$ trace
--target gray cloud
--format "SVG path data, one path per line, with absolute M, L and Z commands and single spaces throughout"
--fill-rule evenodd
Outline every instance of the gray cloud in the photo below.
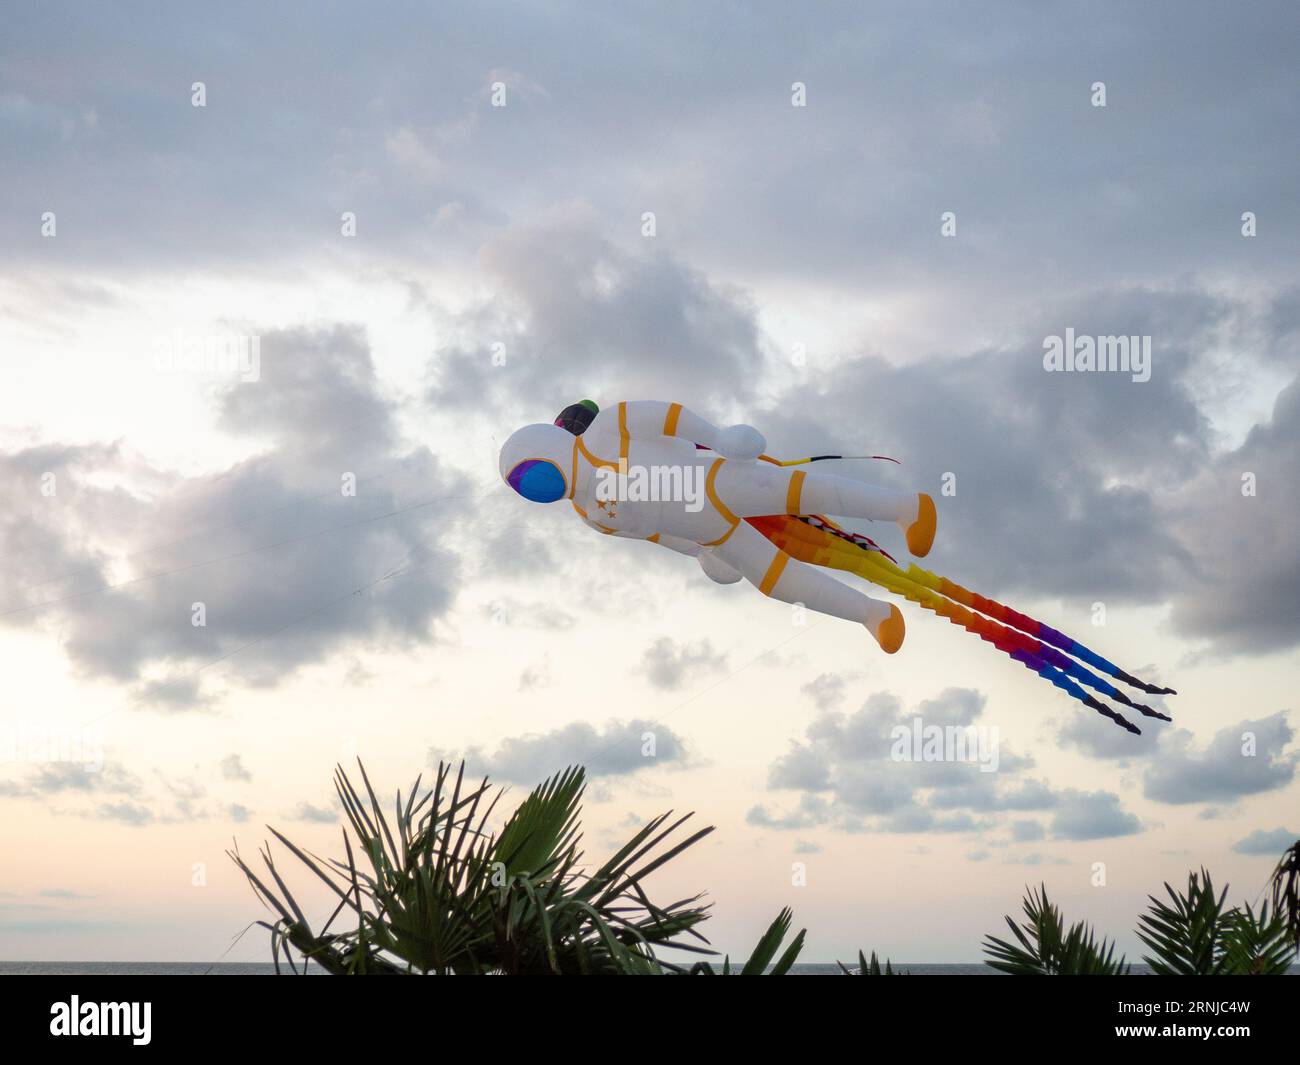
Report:
M 726 655 L 714 651 L 708 639 L 689 644 L 681 644 L 668 637 L 659 637 L 644 651 L 638 669 L 654 687 L 668 691 L 680 689 L 683 685 L 701 676 L 722 672 L 726 667 Z
M 1074 748 L 1094 758 L 1113 760 L 1122 765 L 1151 756 L 1162 738 L 1168 735 L 1168 730 L 1146 727 L 1138 737 L 1118 728 L 1098 729 L 1096 715 L 1075 703 L 1071 708 L 1073 712 L 1057 732 L 1057 738 L 1062 746 Z M 1154 696 L 1147 700 L 1148 704 L 1172 714 L 1178 708 L 1173 704 Z
M 270 265 L 338 254 L 340 211 L 359 213 L 358 250 L 380 249 L 397 262 L 434 262 L 538 204 L 581 195 L 634 236 L 643 210 L 657 210 L 661 241 L 723 266 L 779 276 L 793 264 L 824 285 L 907 288 L 960 264 L 963 283 L 1008 305 L 1008 281 L 1062 285 L 1110 271 L 1179 273 L 1193 260 L 1264 270 L 1286 263 L 1285 241 L 1235 237 L 1240 210 L 1257 209 L 1265 232 L 1294 233 L 1290 153 L 1266 131 L 1296 128 L 1290 8 L 1282 1 L 1253 4 L 1249 21 L 1215 5 L 1142 5 L 1060 4 L 1051 23 L 1027 21 L 1018 7 L 983 12 L 949 4 L 883 11 L 831 6 L 797 18 L 775 4 L 746 11 L 669 7 L 639 11 L 635 34 L 615 20 L 584 16 L 580 35 L 551 8 L 438 12 L 402 3 L 355 48 L 353 23 L 344 9 L 287 11 L 271 18 L 258 7 L 156 19 L 144 32 L 96 11 L 72 21 L 42 11 L 11 25 L 0 97 L 0 131 L 12 152 L 4 177 L 6 202 L 60 205 L 60 236 L 52 252 L 22 211 L 6 218 L 0 237 L 18 265 L 46 264 L 52 254 L 129 269 L 207 262 Z M 962 220 L 956 249 L 936 235 L 939 212 L 953 208 Z M 1111 86 L 1107 108 L 1089 107 L 1089 85 L 1100 78 Z M 509 87 L 508 107 L 491 108 L 488 83 L 500 77 Z M 189 84 L 207 80 L 209 106 L 189 107 Z M 808 83 L 808 107 L 790 107 L 790 82 Z M 1187 166 L 1188 145 L 1219 145 Z M 266 107 L 265 84 L 279 85 L 274 110 Z M 100 176 L 92 186 L 77 179 L 86 169 Z
M 810 791 L 826 791 L 831 789 L 831 761 L 823 750 L 796 744 L 788 754 L 779 757 L 769 766 L 768 779 L 768 788 Z
M 1057 805 L 1058 797 L 1045 782 L 1032 779 L 1022 781 L 1010 787 L 1000 786 L 993 778 L 998 774 L 965 774 L 942 784 L 930 798 L 930 804 L 937 808 L 953 808 L 962 807 L 983 812 L 1008 811 L 1029 811 L 1049 809 Z M 1008 771 L 1015 772 L 1014 766 L 1008 766 Z
M 137 685 L 132 691 L 130 698 L 132 705 L 144 706 L 164 712 L 204 710 L 216 703 L 216 696 L 205 690 L 200 676 L 181 673 Z
M 1300 512 L 1295 489 L 1300 483 L 1300 380 L 1298 376 L 1278 395 L 1269 421 L 1254 427 L 1240 447 L 1213 460 L 1180 490 L 1172 523 L 1185 543 L 1203 545 L 1196 555 L 1195 579 L 1174 596 L 1173 621 L 1180 631 L 1212 641 L 1216 651 L 1259 654 L 1294 646 L 1300 638 Z M 1243 495 L 1245 477 L 1253 478 L 1255 495 Z
M 1012 591 L 1112 597 L 1128 601 L 1167 589 L 1186 576 L 1187 550 L 1161 523 L 1152 492 L 1166 477 L 1194 469 L 1206 459 L 1206 422 L 1180 381 L 1194 346 L 1206 344 L 1216 312 L 1207 305 L 1212 298 L 1119 290 L 1063 307 L 1036 328 L 1024 322 L 1019 344 L 897 366 L 876 357 L 852 359 L 807 382 L 795 415 L 779 408 L 762 416 L 774 451 L 878 451 L 904 459 L 902 471 L 878 464 L 864 474 L 872 479 L 902 481 L 938 492 L 945 472 L 955 475 L 956 494 L 943 498 L 934 567 L 960 573 L 971 582 Z M 1159 334 L 1164 361 L 1148 383 L 1139 386 L 1118 375 L 1047 374 L 1042 369 L 1042 336 L 1064 330 L 1070 323 L 1081 333 L 1153 333 Z M 1124 439 L 1124 451 L 1099 446 L 1108 439 Z M 1125 456 L 1142 454 L 1140 467 Z M 870 425 L 870 439 L 862 438 L 862 425 Z
M 224 817 L 237 822 L 246 819 L 249 810 L 238 804 L 215 805 L 210 801 L 206 787 L 197 779 L 171 776 L 157 769 L 144 778 L 114 762 L 108 762 L 98 769 L 71 763 L 48 763 L 29 767 L 24 777 L 0 782 L 0 796 L 14 799 L 45 800 L 51 813 L 97 820 L 110 820 L 136 828 L 156 824 L 179 824 Z M 230 761 L 227 757 L 222 763 L 223 771 Z M 234 779 L 223 772 L 224 779 Z
M 1143 793 L 1148 799 L 1173 804 L 1227 801 L 1284 787 L 1294 779 L 1300 751 L 1286 751 L 1295 735 L 1284 711 L 1265 718 L 1242 721 L 1219 730 L 1204 748 L 1198 749 L 1191 734 L 1182 729 L 1169 734 L 1149 762 L 1143 776 Z
M 1021 340 L 958 355 L 895 364 L 872 355 L 839 361 L 830 372 L 807 375 L 793 401 L 756 415 L 777 454 L 871 450 L 901 456 L 906 465 L 843 473 L 939 489 L 945 473 L 955 475 L 956 494 L 943 498 L 933 568 L 1000 593 L 1066 596 L 1079 604 L 1060 624 L 1077 632 L 1094 600 L 1115 608 L 1126 604 L 1171 601 L 1177 632 L 1209 641 L 1212 651 L 1265 653 L 1300 641 L 1300 620 L 1292 606 L 1300 592 L 1300 515 L 1291 486 L 1300 482 L 1300 378 L 1280 392 L 1272 416 L 1231 453 L 1215 454 L 1216 435 L 1198 397 L 1208 380 L 1223 378 L 1223 345 L 1247 347 L 1254 366 L 1291 342 L 1276 323 L 1275 300 L 1235 298 L 1187 282 L 1161 288 L 1111 286 L 1059 301 L 1016 327 Z M 1041 339 L 1068 324 L 1080 333 L 1152 335 L 1154 348 L 1152 380 L 1138 385 L 1121 374 L 1051 374 L 1043 372 Z M 1242 497 L 1242 474 L 1257 477 L 1258 495 Z M 1249 380 L 1245 364 L 1226 371 Z M 1122 663 L 1125 649 L 1102 648 Z
M 1003 859 L 1003 864 L 1009 864 L 1035 866 L 1046 864 L 1058 865 L 1067 864 L 1065 859 L 1055 856 L 1046 856 L 1036 851 L 1018 856 L 1008 856 Z
M 134 774 L 115 763 L 108 763 L 97 769 L 70 762 L 40 764 L 29 768 L 25 780 L 0 782 L 0 794 L 16 797 L 37 797 L 88 794 L 138 796 L 143 792 L 143 782 Z
M 149 807 L 127 800 L 101 804 L 95 808 L 93 814 L 97 819 L 116 821 L 132 827 L 142 827 L 155 823 L 155 814 Z
M 661 766 L 684 766 L 689 760 L 683 739 L 675 732 L 661 723 L 643 718 L 625 721 L 609 720 L 602 729 L 580 721 L 547 732 L 507 738 L 492 753 L 481 747 L 469 747 L 463 755 L 469 771 L 502 781 L 533 786 L 569 765 L 583 765 L 589 778 L 622 776 Z M 460 756 L 431 749 L 429 762 L 460 760 Z
M 911 806 L 891 811 L 877 827 L 882 831 L 898 833 L 971 833 L 989 827 L 988 820 L 978 820 L 963 812 L 940 816 L 925 808 Z M 865 826 L 853 826 L 849 829 L 865 830 Z
M 1031 820 L 1018 820 L 1011 823 L 1012 839 L 1016 842 L 1030 842 L 1040 840 L 1045 837 L 1045 831 L 1041 823 Z
M 252 775 L 243 764 L 241 756 L 237 753 L 232 753 L 221 760 L 220 766 L 222 777 L 226 780 L 232 781 L 247 782 L 252 780 Z
M 818 710 L 836 709 L 842 702 L 845 695 L 845 690 L 853 675 L 829 672 L 820 674 L 813 680 L 801 686 L 800 691 L 811 698 Z
M 896 728 L 911 736 L 915 718 L 927 727 L 962 729 L 980 725 L 986 702 L 982 692 L 950 687 L 907 713 L 896 696 L 877 691 L 852 715 L 825 711 L 807 727 L 804 738 L 769 764 L 768 788 L 799 793 L 794 807 L 779 813 L 760 803 L 748 810 L 747 822 L 762 828 L 803 829 L 826 825 L 845 832 L 970 833 L 999 827 L 1010 813 L 1052 811 L 1055 838 L 1092 838 L 1138 831 L 1138 821 L 1120 809 L 1118 796 L 1103 792 L 1083 795 L 1026 775 L 1034 762 L 999 745 L 996 772 L 982 772 L 977 761 L 895 760 Z M 1041 823 L 1017 817 L 1010 822 L 1013 838 L 1022 842 L 1045 837 Z
M 1233 844 L 1232 849 L 1236 853 L 1255 856 L 1261 855 L 1279 858 L 1284 850 L 1293 845 L 1300 838 L 1300 834 L 1281 827 L 1271 830 L 1258 829 Z
M 774 814 L 761 804 L 751 807 L 746 816 L 746 822 L 757 827 L 787 830 L 803 829 L 821 826 L 827 824 L 831 813 L 829 805 L 817 796 L 805 792 L 799 799 L 797 806 L 783 814 Z
M 300 801 L 287 816 L 293 820 L 313 823 L 330 824 L 337 823 L 340 819 L 340 815 L 334 807 L 314 804 L 304 801 Z
M 354 468 L 361 462 L 391 456 L 398 444 L 394 403 L 384 395 L 363 330 L 336 324 L 328 329 L 275 331 L 262 339 L 260 380 L 233 386 L 225 392 L 220 401 L 220 426 L 240 436 L 249 435 L 292 446 L 279 460 L 290 469 L 329 470 L 338 481 L 347 470 L 360 475 L 368 470 Z
M 511 626 L 518 626 L 549 631 L 567 631 L 577 623 L 577 617 L 557 604 L 547 601 L 524 602 L 511 597 L 503 597 L 486 604 L 483 609 L 484 615 L 496 623 Z
M 393 406 L 383 398 L 365 340 L 355 329 L 276 332 L 263 337 L 261 381 L 236 385 L 220 399 L 225 429 L 265 443 L 267 450 L 216 475 L 181 479 L 144 467 L 116 449 L 35 449 L 0 457 L 0 478 L 15 482 L 16 498 L 29 501 L 25 525 L 10 517 L 6 540 L 33 548 L 49 578 L 33 583 L 31 557 L 0 559 L 0 583 L 12 605 L 0 617 L 11 625 L 32 625 L 53 615 L 60 620 L 66 651 L 82 674 L 135 683 L 135 701 L 165 709 L 190 708 L 210 702 L 194 670 L 218 659 L 244 683 L 269 686 L 350 640 L 397 647 L 430 640 L 432 622 L 448 608 L 457 583 L 458 561 L 439 543 L 437 517 L 445 519 L 465 490 L 423 447 L 404 451 L 397 445 Z M 119 489 L 97 489 L 89 477 L 106 473 L 153 482 L 156 498 L 148 501 Z M 62 485 L 55 509 L 34 491 L 39 469 L 53 470 Z M 112 579 L 109 566 L 118 558 L 129 559 L 132 577 Z M 344 477 L 356 476 L 356 495 L 343 494 Z M 193 625 L 196 602 L 207 612 L 202 626 Z M 352 590 L 368 586 L 364 603 L 350 597 Z M 403 573 L 375 584 L 389 570 Z
M 1108 792 L 1083 792 L 1073 789 L 1068 789 L 1063 792 L 1051 822 L 1051 831 L 1054 838 L 1069 840 L 1089 840 L 1130 835 L 1143 831 L 1138 817 L 1121 809 L 1119 796 Z
M 521 692 L 549 686 L 551 682 L 549 663 L 545 659 L 540 662 L 525 668 L 520 672 L 518 688 Z
M 574 399 L 599 396 L 614 388 L 621 395 L 672 395 L 679 401 L 708 410 L 745 394 L 764 360 L 756 312 L 741 293 L 720 288 L 666 251 L 651 247 L 630 251 L 602 235 L 595 215 L 581 205 L 565 204 L 538 221 L 511 226 L 489 239 L 480 251 L 478 263 L 496 289 L 497 321 L 486 321 L 475 311 L 460 328 L 469 335 L 464 343 L 439 353 L 431 362 L 430 402 L 440 408 L 487 404 L 513 411 L 526 404 L 533 420 L 548 420 Z
M 921 701 L 918 705 L 915 716 L 919 717 L 928 725 L 965 727 L 974 724 L 984 711 L 987 700 L 984 694 L 974 689 L 950 687 L 943 690 L 939 696 Z

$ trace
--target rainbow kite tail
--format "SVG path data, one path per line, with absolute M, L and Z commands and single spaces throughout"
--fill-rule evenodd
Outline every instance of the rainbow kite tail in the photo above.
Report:
M 1126 672 L 1077 641 L 1037 620 L 928 571 L 914 564 L 910 564 L 906 573 L 911 579 L 944 595 L 1077 658 L 1102 673 L 1149 694 L 1158 695 L 1177 695 L 1174 689 L 1152 685 Z
M 980 637 L 1082 703 L 1136 735 L 1141 731 L 1115 710 L 1081 688 L 1080 683 L 1144 715 L 1168 721 L 1168 716 L 1133 700 L 1115 686 L 1063 652 L 1069 651 L 1106 675 L 1149 692 L 1167 694 L 1173 691 L 1143 683 L 1063 634 L 1031 618 L 914 565 L 904 571 L 868 537 L 846 531 L 822 516 L 780 515 L 747 520 L 777 546 L 800 561 L 851 572 L 909 600 Z
M 1042 646 L 1042 656 L 1044 660 L 1067 674 L 1079 680 L 1108 697 L 1146 716 L 1166 721 L 1173 721 L 1169 716 L 1143 704 L 1135 702 L 1123 692 L 1052 647 Z
M 1113 709 L 1083 690 L 1075 681 L 1079 680 L 1106 695 L 1116 694 L 1127 705 L 1138 707 L 1100 677 L 1032 637 L 1002 625 L 911 581 L 895 566 L 883 559 L 866 557 L 856 560 L 855 572 L 963 628 L 990 643 L 1060 689 L 1132 733 L 1141 735 L 1141 730 Z
M 1012 658 L 1022 662 L 1043 678 L 1133 734 L 1140 735 L 1142 730 L 1104 703 L 1085 692 L 1062 671 L 1027 652 L 1016 651 L 1011 653 Z

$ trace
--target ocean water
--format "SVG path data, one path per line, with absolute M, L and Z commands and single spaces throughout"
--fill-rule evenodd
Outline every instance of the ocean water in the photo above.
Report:
M 204 963 L 168 962 L 38 962 L 0 961 L 0 975 L 164 975 L 275 975 L 274 966 L 269 962 L 232 962 Z M 895 963 L 895 970 L 913 975 L 999 975 L 982 963 Z M 795 963 L 791 975 L 840 975 L 841 971 L 836 963 Z M 1141 963 L 1132 963 L 1132 974 L 1150 975 L 1149 967 Z M 313 965 L 308 975 L 324 975 L 324 971 Z M 1300 975 L 1300 966 L 1290 969 L 1290 975 Z
M 274 966 L 268 962 L 204 963 L 164 962 L 38 962 L 0 961 L 0 975 L 275 975 Z M 902 968 L 916 975 L 989 975 L 992 971 L 982 964 L 903 964 Z M 795 964 L 792 975 L 837 975 L 841 972 L 834 962 Z M 323 971 L 313 966 L 310 975 L 323 975 Z
M 205 963 L 161 962 L 36 962 L 0 961 L 0 975 L 275 975 L 274 966 L 268 962 Z M 992 971 L 981 963 L 951 964 L 921 963 L 897 966 L 915 975 L 993 975 Z M 834 962 L 795 964 L 791 975 L 840 975 L 840 969 Z M 310 975 L 324 975 L 322 970 L 313 966 Z

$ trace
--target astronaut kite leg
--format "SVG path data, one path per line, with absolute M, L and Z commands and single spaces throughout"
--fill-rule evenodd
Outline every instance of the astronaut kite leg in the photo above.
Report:
M 897 607 L 870 597 L 844 584 L 815 567 L 794 559 L 745 522 L 740 522 L 723 543 L 701 550 L 701 560 L 711 554 L 741 574 L 764 594 L 787 603 L 801 603 L 811 610 L 863 624 L 886 653 L 894 653 L 901 647 L 905 634 L 904 619 Z
M 738 517 L 756 517 L 775 514 L 820 514 L 891 521 L 904 532 L 910 554 L 924 558 L 932 546 L 936 529 L 936 508 L 930 495 L 889 490 L 839 476 L 799 470 L 790 471 L 760 463 L 723 462 L 718 468 L 715 481 L 717 494 L 729 510 Z

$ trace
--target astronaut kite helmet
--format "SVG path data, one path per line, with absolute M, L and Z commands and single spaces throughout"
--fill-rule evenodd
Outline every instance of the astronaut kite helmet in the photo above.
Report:
M 513 433 L 501 449 L 499 467 L 503 480 L 521 496 L 533 502 L 550 503 L 565 498 L 569 493 L 568 475 L 564 471 L 571 464 L 574 445 L 574 436 L 560 425 L 539 423 L 522 427 Z

